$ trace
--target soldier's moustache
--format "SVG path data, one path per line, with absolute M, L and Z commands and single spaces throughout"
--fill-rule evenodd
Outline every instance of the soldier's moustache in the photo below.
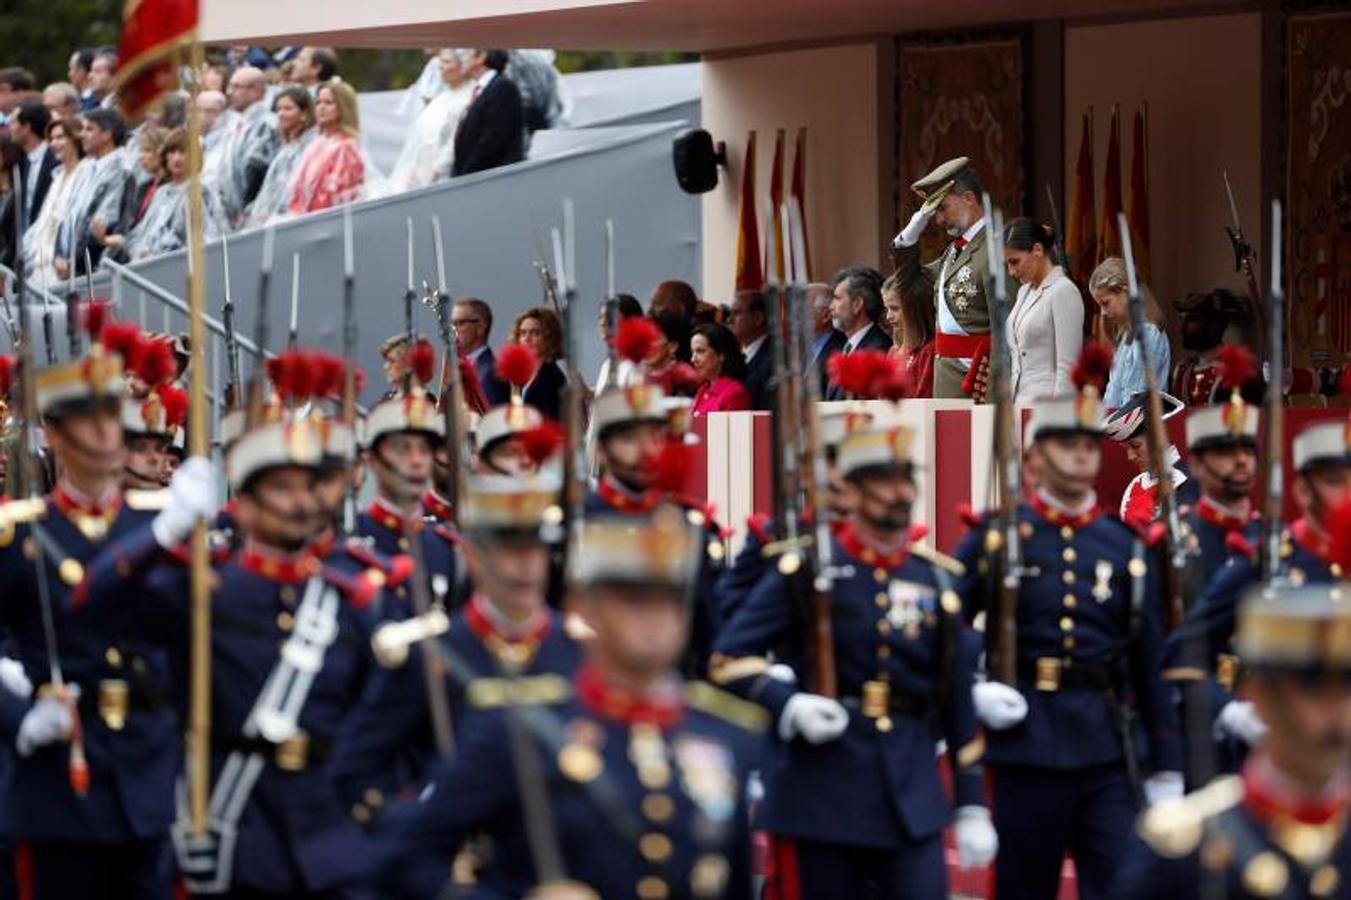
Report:
M 412 477 L 401 470 L 377 449 L 374 456 L 388 477 L 392 491 L 398 495 L 395 499 L 402 501 L 409 501 L 420 498 L 426 490 L 428 485 L 428 479 L 420 479 Z

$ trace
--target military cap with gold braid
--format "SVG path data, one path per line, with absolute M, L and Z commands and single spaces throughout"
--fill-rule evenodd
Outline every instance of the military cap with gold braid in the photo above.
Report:
M 491 475 L 477 475 L 470 478 L 465 488 L 459 525 L 471 539 L 478 534 L 516 534 L 534 536 L 547 540 L 551 539 L 564 520 L 560 501 L 563 476 L 557 463 L 527 476 Z
M 319 417 L 302 416 L 278 422 L 265 423 L 246 432 L 232 447 L 225 459 L 226 470 L 231 488 L 236 491 L 244 489 L 254 477 L 272 468 L 295 466 L 317 469 L 324 462 L 324 423 Z
M 1220 350 L 1220 385 L 1230 390 L 1230 398 L 1226 403 L 1209 405 L 1191 410 L 1186 421 L 1186 437 L 1189 450 L 1196 452 L 1225 447 L 1244 446 L 1256 449 L 1257 443 L 1258 409 L 1245 401 L 1241 392 L 1242 386 L 1256 375 L 1257 363 L 1251 352 L 1237 345 L 1228 345 Z
M 1087 343 L 1073 369 L 1072 378 L 1077 393 L 1069 395 L 1035 400 L 1025 435 L 1025 443 L 1029 445 L 1038 440 L 1058 435 L 1081 434 L 1096 436 L 1104 434 L 1104 419 L 1100 401 L 1101 394 L 1111 367 L 1111 350 L 1099 343 Z
M 1295 436 L 1292 442 L 1292 456 L 1295 469 L 1302 472 L 1310 468 L 1326 465 L 1351 465 L 1351 419 L 1329 420 L 1308 425 Z
M 675 423 L 675 430 L 684 430 L 686 409 L 681 403 L 670 403 L 661 387 L 649 382 L 646 363 L 663 337 L 659 328 L 649 318 L 633 317 L 620 322 L 613 340 L 615 353 L 630 365 L 618 367 L 622 382 L 599 393 L 592 405 L 593 428 L 597 436 L 603 438 L 611 429 L 646 423 Z
M 608 515 L 588 519 L 572 534 L 568 557 L 568 579 L 571 584 L 584 586 L 598 583 L 661 586 L 684 590 L 696 577 L 705 546 L 705 537 L 701 528 L 690 523 L 685 515 L 673 507 L 662 505 L 647 517 Z
M 377 404 L 366 414 L 364 442 L 369 448 L 387 435 L 404 432 L 423 433 L 442 438 L 446 432 L 444 418 L 428 391 L 434 372 L 436 359 L 434 350 L 429 342 L 419 339 L 408 352 L 409 376 L 407 387 Z
M 98 303 L 87 306 L 85 313 L 85 329 L 92 340 L 84 358 L 41 370 L 34 376 L 34 389 L 38 413 L 47 418 L 56 418 L 119 402 L 125 393 L 124 367 L 134 364 L 146 347 L 146 342 L 138 327 L 132 323 L 109 321 L 110 309 L 106 304 Z
M 1351 677 L 1351 606 L 1344 595 L 1351 589 L 1344 582 L 1318 585 L 1253 587 L 1245 596 L 1238 615 L 1235 648 L 1246 669 L 1256 672 L 1288 672 Z
M 956 177 L 970 166 L 970 158 L 962 156 L 946 161 L 921 178 L 911 184 L 912 190 L 926 201 L 925 206 L 932 208 L 937 205 L 950 190 Z

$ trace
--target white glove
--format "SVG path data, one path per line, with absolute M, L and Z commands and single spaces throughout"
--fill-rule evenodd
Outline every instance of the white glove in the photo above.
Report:
M 198 520 L 213 517 L 218 508 L 218 494 L 214 469 L 205 457 L 190 457 L 181 464 L 172 477 L 169 487 L 170 496 L 167 505 L 156 516 L 151 526 L 156 542 L 162 547 L 168 549 L 187 539 Z
M 916 244 L 930 221 L 934 213 L 934 209 L 926 204 L 916 211 L 904 228 L 896 235 L 892 242 L 894 248 L 908 247 Z
M 1234 700 L 1226 703 L 1217 715 L 1214 729 L 1217 738 L 1227 735 L 1237 738 L 1250 746 L 1256 745 L 1265 735 L 1267 728 L 1255 711 L 1251 702 Z
M 69 702 L 58 697 L 45 697 L 39 700 L 28 710 L 20 724 L 16 740 L 16 747 L 21 757 L 28 757 L 37 749 L 56 743 L 66 741 L 70 738 L 73 727 L 72 706 L 78 699 L 78 691 L 75 685 L 70 685 L 73 700 Z
M 790 698 L 783 709 L 778 725 L 778 733 L 785 742 L 799 735 L 810 744 L 821 744 L 839 737 L 845 730 L 848 724 L 848 712 L 837 700 L 812 694 L 798 693 Z
M 1143 789 L 1147 806 L 1152 806 L 1162 801 L 1182 799 L 1184 792 L 1184 779 L 1181 772 L 1169 771 L 1155 772 L 1144 781 Z
M 999 682 L 989 681 L 974 683 L 972 693 L 973 703 L 978 720 L 986 727 L 996 731 L 1005 730 L 1023 722 L 1028 712 L 1028 702 L 1017 689 Z
M 792 685 L 797 683 L 797 677 L 795 672 L 790 665 L 782 663 L 777 663 L 770 666 L 767 671 L 767 675 L 772 679 L 779 682 Z
M 7 658 L 0 658 L 0 684 L 11 693 L 23 700 L 27 700 L 31 698 L 33 690 L 32 684 L 26 674 L 22 664 L 16 660 Z
M 989 812 L 985 807 L 972 805 L 956 808 L 954 829 L 960 864 L 964 868 L 974 868 L 986 866 L 994 859 L 998 849 L 998 837 Z

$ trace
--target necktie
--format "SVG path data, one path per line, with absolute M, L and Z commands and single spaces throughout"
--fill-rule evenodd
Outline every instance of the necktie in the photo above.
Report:
M 960 236 L 955 239 L 953 243 L 956 252 L 960 253 L 965 247 L 969 243 L 966 237 Z
M 476 82 L 471 93 L 471 104 L 476 101 L 481 92 L 481 85 Z

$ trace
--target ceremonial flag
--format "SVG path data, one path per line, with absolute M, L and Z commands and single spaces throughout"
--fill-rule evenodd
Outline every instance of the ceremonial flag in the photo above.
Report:
M 1133 126 L 1133 152 L 1127 202 L 1127 215 L 1132 237 L 1132 243 L 1136 266 L 1141 280 L 1149 281 L 1151 271 L 1149 207 L 1147 188 L 1148 177 L 1147 122 L 1147 104 L 1142 110 L 1136 113 Z
M 1118 217 L 1122 210 L 1122 198 L 1119 121 L 1119 110 L 1114 105 L 1109 136 L 1104 179 L 1104 203 L 1098 231 L 1098 246 L 1094 265 L 1109 257 L 1120 256 L 1122 251 L 1121 237 L 1118 226 Z
M 802 267 L 801 274 L 804 280 L 810 281 L 810 245 L 807 232 L 805 198 L 805 170 L 807 131 L 805 126 L 799 128 L 796 136 L 795 157 L 790 189 L 790 197 L 797 202 L 802 221 L 802 241 L 805 260 L 799 261 Z
M 749 134 L 746 152 L 743 162 L 743 174 L 739 206 L 739 219 L 735 266 L 735 290 L 758 290 L 763 286 L 764 278 L 760 263 L 755 191 L 756 133 L 752 130 Z
M 199 17 L 198 0 L 127 0 L 124 8 L 122 30 L 118 54 L 120 62 L 115 87 L 123 112 L 130 118 L 139 118 L 150 105 L 163 94 L 177 87 L 181 50 L 194 40 Z
M 1071 276 L 1082 285 L 1086 284 L 1093 267 L 1097 250 L 1096 219 L 1096 204 L 1094 182 L 1093 138 L 1091 112 L 1085 112 L 1083 116 L 1080 147 L 1071 192 L 1070 206 L 1068 211 L 1064 246 L 1069 259 Z
M 767 275 L 773 274 L 776 283 L 783 284 L 786 280 L 784 262 L 787 249 L 783 246 L 781 209 L 783 201 L 783 161 L 785 130 L 781 128 L 776 131 L 776 141 L 771 174 L 770 193 L 771 214 L 765 226 L 771 229 L 766 242 L 766 259 L 764 269 Z

